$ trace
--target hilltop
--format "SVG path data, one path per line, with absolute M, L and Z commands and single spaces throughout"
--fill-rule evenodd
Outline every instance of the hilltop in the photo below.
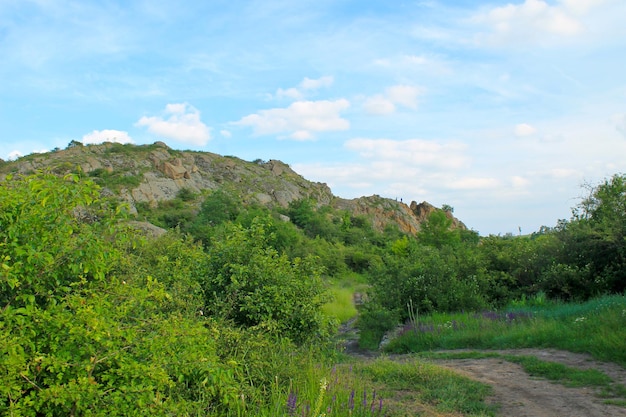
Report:
M 375 229 L 381 231 L 391 225 L 396 225 L 401 232 L 414 235 L 420 230 L 421 223 L 434 211 L 441 210 L 426 202 L 419 203 L 412 201 L 409 205 L 377 195 L 346 199 L 334 195 L 326 184 L 307 180 L 291 169 L 289 165 L 278 160 L 262 160 L 248 161 L 232 156 L 223 156 L 208 152 L 174 150 L 162 142 L 146 145 L 107 143 L 87 146 L 73 140 L 66 149 L 22 157 L 14 161 L 0 161 L 0 179 L 4 179 L 9 174 L 28 174 L 41 170 L 48 170 L 60 175 L 71 172 L 81 172 L 91 177 L 102 186 L 104 194 L 116 196 L 129 205 L 132 214 L 136 214 L 142 205 L 154 208 L 163 203 L 175 199 L 181 192 L 189 192 L 202 196 L 219 189 L 234 197 L 240 205 L 258 204 L 270 208 L 287 208 L 291 202 L 306 199 L 314 201 L 317 207 L 330 207 L 369 218 Z M 449 212 L 444 213 L 453 220 L 453 227 L 466 229 L 465 225 Z

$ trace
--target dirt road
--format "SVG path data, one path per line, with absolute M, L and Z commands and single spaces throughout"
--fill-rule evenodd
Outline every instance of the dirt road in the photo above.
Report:
M 601 417 L 626 416 L 626 408 L 617 406 L 604 404 L 596 391 L 589 388 L 571 388 L 539 378 L 531 377 L 518 365 L 499 358 L 488 359 L 435 360 L 434 363 L 452 369 L 469 377 L 492 386 L 495 394 L 488 401 L 500 405 L 500 415 L 507 417 Z M 533 349 L 520 349 L 516 350 L 495 351 L 502 354 L 513 355 L 535 356 L 542 360 L 561 363 L 568 366 L 584 369 L 594 368 L 602 371 L 608 375 L 616 382 L 626 385 L 626 370 L 617 365 L 594 361 L 590 356 L 555 350 Z

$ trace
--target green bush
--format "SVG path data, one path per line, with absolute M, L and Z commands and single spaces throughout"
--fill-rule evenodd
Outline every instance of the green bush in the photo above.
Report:
M 292 261 L 285 255 L 281 255 L 267 243 L 271 236 L 267 232 L 267 224 L 261 219 L 256 219 L 247 230 L 238 224 L 226 223 L 220 234 L 208 249 L 209 263 L 207 272 L 202 282 L 205 301 L 205 307 L 210 314 L 233 321 L 237 326 L 262 328 L 279 337 L 286 337 L 299 344 L 312 339 L 325 339 L 329 336 L 330 322 L 320 309 L 329 299 L 321 278 L 321 272 L 314 258 L 309 257 L 304 259 L 297 258 Z

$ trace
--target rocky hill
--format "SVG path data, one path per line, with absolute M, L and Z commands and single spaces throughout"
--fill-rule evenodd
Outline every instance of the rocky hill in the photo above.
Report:
M 40 154 L 32 154 L 13 161 L 0 161 L 0 181 L 10 174 L 29 174 L 39 170 L 50 170 L 58 174 L 80 171 L 103 184 L 103 192 L 109 195 L 115 195 L 127 203 L 134 214 L 139 203 L 155 207 L 161 202 L 174 199 L 184 189 L 203 196 L 212 190 L 221 189 L 238 198 L 242 205 L 255 203 L 270 207 L 286 207 L 293 201 L 308 198 L 316 201 L 318 206 L 330 206 L 370 218 L 374 227 L 380 231 L 390 224 L 395 224 L 404 232 L 414 234 L 419 231 L 421 223 L 435 210 L 441 210 L 425 202 L 418 204 L 414 201 L 409 205 L 377 195 L 348 200 L 334 196 L 327 184 L 308 181 L 294 171 L 286 164 L 278 160 L 248 162 L 232 156 L 222 156 L 208 152 L 180 151 L 172 149 L 162 142 L 142 146 L 111 143 L 84 146 L 77 142 L 72 142 L 66 149 Z M 460 221 L 447 212 L 455 227 L 466 229 Z

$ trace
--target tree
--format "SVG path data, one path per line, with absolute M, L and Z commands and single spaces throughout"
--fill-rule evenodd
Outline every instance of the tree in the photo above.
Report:
M 568 253 L 575 256 L 570 257 L 571 262 L 579 269 L 589 270 L 592 280 L 591 287 L 597 292 L 623 292 L 626 288 L 626 174 L 617 174 L 594 187 L 588 187 L 589 195 L 574 209 L 572 221 L 567 224 L 561 231 L 560 235 L 568 247 Z
M 440 248 L 446 245 L 451 245 L 453 246 L 460 243 L 460 236 L 458 231 L 451 229 L 453 221 L 444 211 L 435 210 L 431 213 L 421 227 L 418 237 L 421 242 L 427 245 L 433 246 Z

